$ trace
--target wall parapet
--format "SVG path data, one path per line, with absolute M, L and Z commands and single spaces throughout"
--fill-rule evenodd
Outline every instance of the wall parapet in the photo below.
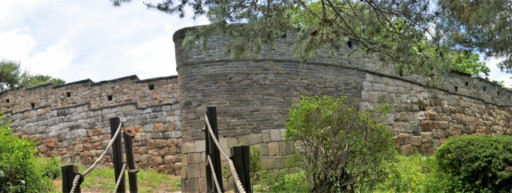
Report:
M 178 89 L 177 76 L 160 77 L 141 80 L 135 75 L 115 79 L 106 81 L 94 82 L 89 79 L 73 82 L 61 85 L 46 84 L 33 87 L 22 87 L 12 90 L 0 93 L 0 112 L 6 112 L 14 113 L 23 112 L 27 110 L 44 108 L 48 106 L 52 108 L 57 108 L 82 104 L 88 104 L 92 109 L 126 103 L 137 103 L 139 107 L 144 107 L 167 103 L 174 103 L 179 101 L 178 94 Z

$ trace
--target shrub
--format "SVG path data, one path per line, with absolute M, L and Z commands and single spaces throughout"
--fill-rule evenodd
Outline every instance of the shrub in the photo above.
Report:
M 262 182 L 259 187 L 252 189 L 256 192 L 309 192 L 309 187 L 307 181 L 306 172 L 300 169 L 295 172 L 291 172 L 288 170 L 284 172 L 280 172 L 274 175 L 270 174 L 271 170 L 261 170 L 260 174 L 262 178 Z
M 303 158 L 304 162 L 302 166 L 305 170 L 313 192 L 327 192 L 360 191 L 371 187 L 388 176 L 381 164 L 386 160 L 392 159 L 394 148 L 391 141 L 392 133 L 388 131 L 386 125 L 379 123 L 379 115 L 383 116 L 390 107 L 389 103 L 376 109 L 364 110 L 358 108 L 359 104 L 355 102 L 349 103 L 345 96 L 335 100 L 330 97 L 303 97 L 299 104 L 293 103 L 293 107 L 289 109 L 289 116 L 285 133 L 286 139 L 295 141 Z
M 61 176 L 61 163 L 59 159 L 53 155 L 50 157 L 36 157 L 38 169 L 44 177 L 52 179 L 55 179 Z
M 398 155 L 396 160 L 392 160 L 385 163 L 385 167 L 389 174 L 389 176 L 372 191 L 365 191 L 368 192 L 427 192 L 431 193 L 446 192 L 451 192 L 446 189 L 451 182 L 449 180 L 449 176 L 439 171 L 436 162 L 435 157 L 431 156 L 423 156 L 418 154 L 408 156 Z
M 512 137 L 474 136 L 462 136 L 464 137 L 449 138 L 446 143 L 440 146 L 436 152 L 437 163 L 448 175 L 453 176 L 454 180 L 460 182 L 457 186 L 451 186 L 452 192 L 458 191 L 469 192 L 512 192 L 512 163 Z
M 16 136 L 11 134 L 12 132 L 8 127 L 8 123 L 0 126 L 0 192 L 43 192 L 49 190 L 51 187 L 51 183 L 49 179 L 43 177 L 37 167 L 36 160 L 33 154 L 38 151 L 35 146 L 36 144 L 24 138 L 19 138 Z

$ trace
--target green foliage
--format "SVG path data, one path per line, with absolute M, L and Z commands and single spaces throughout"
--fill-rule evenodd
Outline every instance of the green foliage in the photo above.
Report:
M 16 62 L 8 60 L 0 60 L 0 92 L 8 89 L 12 89 L 21 86 L 25 86 L 30 87 L 50 83 L 57 85 L 64 84 L 65 82 L 64 80 L 56 78 L 46 75 L 32 75 L 27 71 L 22 73 L 20 68 L 20 64 Z
M 388 175 L 382 165 L 384 161 L 392 159 L 394 148 L 391 141 L 392 133 L 388 131 L 386 125 L 378 122 L 390 107 L 389 103 L 376 109 L 360 110 L 357 102 L 350 102 L 344 97 L 335 100 L 330 97 L 311 97 L 303 96 L 299 104 L 293 102 L 293 107 L 289 109 L 289 114 L 285 136 L 287 140 L 291 140 L 301 147 L 299 151 L 304 158 L 303 166 L 307 174 L 313 192 L 341 192 L 350 190 L 354 191 L 369 188 L 381 181 Z
M 30 87 L 40 85 L 49 83 L 53 83 L 55 85 L 60 85 L 65 83 L 65 81 L 61 79 L 55 78 L 50 77 L 52 76 L 44 75 L 39 75 L 41 74 L 35 75 L 31 75 L 27 72 L 24 72 L 20 77 L 20 81 L 19 85 L 24 86 Z
M 259 146 L 251 146 L 250 148 L 249 159 L 249 163 L 250 177 L 252 189 L 254 189 L 254 184 L 255 184 L 261 180 L 262 174 L 261 176 L 262 167 L 261 156 L 261 152 Z
M 451 60 L 452 64 L 450 67 L 453 69 L 468 73 L 469 74 L 473 76 L 477 76 L 481 73 L 487 77 L 488 75 L 489 77 L 490 69 L 483 62 L 479 62 L 479 54 L 473 53 L 466 51 L 453 50 L 449 52 L 448 56 Z
M 62 172 L 61 171 L 61 167 L 62 165 L 60 159 L 53 155 L 50 157 L 36 157 L 37 168 L 45 178 L 56 179 L 60 177 Z
M 160 173 L 153 171 L 140 168 L 137 174 L 137 180 L 140 192 L 174 192 L 180 190 L 179 183 L 179 179 L 173 178 L 171 176 Z M 112 191 L 115 187 L 115 181 L 114 168 L 105 167 L 103 168 L 96 168 L 95 170 L 88 174 L 81 186 L 82 190 L 87 190 L 95 192 L 108 192 Z M 85 166 L 79 165 L 79 172 L 82 173 L 87 169 Z M 125 175 L 125 179 L 127 180 L 128 173 L 126 170 Z
M 436 158 L 439 166 L 444 172 L 453 177 L 453 182 L 461 182 L 450 187 L 450 191 L 477 192 L 512 192 L 512 174 L 511 170 L 512 164 L 512 138 L 500 136 L 499 137 L 487 136 L 462 136 L 464 137 L 450 138 L 436 150 Z
M 20 64 L 12 61 L 6 60 L 0 60 L 0 91 L 3 91 L 7 89 L 14 89 L 17 84 L 19 80 L 18 79 L 20 72 Z
M 19 138 L 13 134 L 8 124 L 0 125 L 0 192 L 43 192 L 48 191 L 51 187 L 51 182 L 48 178 L 44 178 L 41 172 L 38 168 L 38 164 L 34 155 L 37 151 L 36 147 L 36 143 L 32 142 L 25 138 Z
M 272 175 L 270 170 L 262 170 L 260 173 L 262 182 L 258 185 L 254 186 L 253 190 L 256 192 L 309 192 L 310 188 L 308 184 L 306 173 L 303 169 L 299 169 L 299 171 L 293 172 L 289 172 L 289 170 L 285 170 L 288 172 L 280 172 L 274 175 Z
M 396 160 L 391 160 L 385 163 L 385 168 L 390 173 L 383 183 L 378 184 L 372 192 L 384 192 L 388 193 L 401 192 L 430 192 L 428 193 L 448 192 L 449 191 L 445 188 L 451 183 L 448 176 L 438 170 L 437 164 L 435 158 L 431 156 L 424 156 L 417 154 L 408 156 L 398 155 Z

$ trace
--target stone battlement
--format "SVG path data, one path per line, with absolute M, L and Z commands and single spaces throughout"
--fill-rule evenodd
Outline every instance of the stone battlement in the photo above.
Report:
M 111 80 L 98 82 L 94 82 L 89 79 L 60 85 L 46 84 L 33 87 L 21 87 L 13 90 L 0 93 L 0 112 L 15 113 L 23 112 L 32 109 L 37 109 L 43 107 L 59 108 L 88 103 L 92 109 L 111 106 L 118 104 L 131 103 L 137 103 L 140 107 L 144 107 L 168 103 L 175 103 L 179 101 L 178 94 L 177 76 L 162 77 L 149 79 L 141 80 L 135 75 L 134 75 Z

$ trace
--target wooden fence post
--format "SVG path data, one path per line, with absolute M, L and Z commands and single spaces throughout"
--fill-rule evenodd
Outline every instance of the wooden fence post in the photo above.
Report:
M 206 147 L 206 155 L 209 155 L 212 161 L 213 166 L 208 165 L 206 168 L 207 180 L 207 192 L 218 192 L 214 186 L 213 178 L 211 173 L 211 169 L 208 167 L 214 167 L 214 171 L 217 178 L 218 183 L 220 186 L 221 192 L 224 192 L 222 180 L 222 176 L 220 152 L 219 150 L 211 138 L 214 137 L 218 140 L 218 129 L 217 120 L 216 107 L 207 107 L 206 115 L 209 119 L 204 121 L 209 121 L 211 127 L 214 134 L 214 136 L 211 136 L 207 128 L 205 135 L 206 137 L 205 141 Z
M 113 154 L 113 162 L 115 173 L 115 181 L 121 177 L 122 178 L 118 190 L 119 193 L 124 193 L 126 192 L 125 185 L 124 173 L 121 174 L 121 172 L 123 165 L 122 148 L 122 144 L 120 136 L 117 137 L 119 138 L 114 139 L 113 146 L 112 144 Z M 110 118 L 111 137 L 113 137 L 115 134 L 120 123 L 120 119 L 117 117 Z
M 128 168 L 131 169 L 135 169 L 135 164 L 133 152 L 133 144 L 132 140 L 134 136 L 133 135 L 130 130 L 126 131 L 130 134 L 125 134 L 124 136 L 124 140 L 125 150 Z M 136 193 L 138 192 L 137 181 L 137 174 L 135 171 L 134 173 L 128 172 L 130 192 L 132 193 Z
M 70 193 L 71 190 L 73 186 L 73 183 L 74 179 L 78 173 L 78 167 L 74 165 L 67 165 L 61 167 L 62 175 L 62 192 L 65 193 Z M 77 187 L 75 189 L 75 193 L 80 193 L 81 191 L 80 187 L 78 184 Z
M 231 155 L 235 168 L 235 169 L 243 186 L 245 190 L 245 192 L 250 193 L 252 192 L 251 188 L 250 177 L 249 153 L 250 149 L 249 146 L 237 146 L 231 148 Z M 235 192 L 239 192 L 239 190 L 235 188 Z

